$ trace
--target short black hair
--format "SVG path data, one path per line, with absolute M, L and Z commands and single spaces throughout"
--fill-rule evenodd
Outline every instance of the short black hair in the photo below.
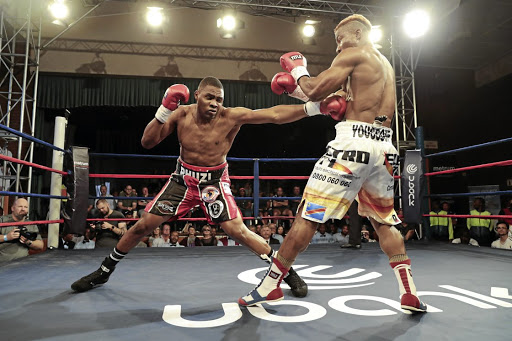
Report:
M 505 221 L 498 221 L 495 226 L 498 226 L 500 224 L 505 224 L 508 230 L 509 228 L 509 224 Z
M 208 77 L 203 78 L 200 83 L 198 87 L 199 90 L 209 85 L 222 89 L 223 89 L 223 86 L 219 79 L 215 77 L 210 76 L 206 76 Z

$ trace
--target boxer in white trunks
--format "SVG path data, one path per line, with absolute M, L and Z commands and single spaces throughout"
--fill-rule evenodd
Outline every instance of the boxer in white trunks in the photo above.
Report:
M 426 312 L 427 306 L 418 299 L 410 268 L 411 262 L 406 253 L 402 236 L 394 226 L 401 222 L 394 209 L 393 171 L 398 165 L 398 154 L 391 142 L 392 134 L 390 126 L 395 107 L 395 81 L 394 72 L 389 62 L 377 49 L 370 40 L 371 23 L 362 15 L 351 15 L 340 22 L 334 30 L 337 47 L 337 55 L 329 68 L 315 77 L 310 77 L 305 57 L 298 52 L 291 52 L 281 56 L 281 67 L 290 74 L 282 73 L 276 75 L 282 83 L 287 83 L 287 92 L 294 97 L 310 100 L 305 105 L 307 115 L 319 114 L 325 104 L 338 113 L 338 120 L 342 112 L 342 107 L 346 104 L 345 120 L 336 125 L 336 138 L 328 144 L 327 151 L 317 162 L 308 181 L 294 222 L 271 265 L 259 285 L 247 295 L 239 299 L 239 304 L 245 306 L 280 300 L 284 297 L 279 285 L 299 253 L 306 249 L 320 223 L 332 218 L 341 220 L 355 198 L 359 203 L 359 214 L 369 218 L 378 235 L 381 248 L 388 257 L 398 281 L 401 298 L 401 308 L 416 312 Z M 345 104 L 343 98 L 349 99 Z

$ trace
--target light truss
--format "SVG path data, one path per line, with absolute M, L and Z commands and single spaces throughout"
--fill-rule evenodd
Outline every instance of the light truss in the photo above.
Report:
M 270 16 L 274 15 L 285 16 L 307 16 L 320 14 L 324 16 L 328 15 L 333 16 L 356 14 L 360 14 L 369 17 L 378 17 L 384 15 L 384 7 L 378 6 L 367 5 L 363 3 L 359 3 L 330 0 L 332 1 L 316 0 L 246 0 L 242 1 L 228 0 L 162 0 L 161 3 L 165 3 L 173 7 L 185 7 L 214 10 L 230 9 L 239 11 L 258 16 L 263 15 Z M 84 4 L 92 6 L 109 0 L 83 0 Z
M 229 48 L 210 46 L 202 46 L 171 44 L 160 44 L 136 42 L 105 41 L 95 40 L 71 39 L 57 39 L 45 49 L 47 50 L 77 52 L 123 54 L 149 56 L 169 56 L 208 59 L 219 59 L 239 61 L 247 61 L 274 62 L 278 61 L 282 54 L 288 51 L 251 49 L 243 48 Z M 328 54 L 308 53 L 308 64 L 313 65 L 328 65 L 332 62 L 333 55 Z
M 32 19 L 33 2 L 30 0 L 25 18 L 17 18 L 11 17 L 3 9 L 0 14 L 0 123 L 34 137 L 37 100 L 36 100 L 39 65 L 39 47 L 41 43 L 41 17 L 37 20 Z M 12 190 L 19 192 L 31 193 L 32 167 L 28 167 L 18 164 L 14 165 L 8 162 L 3 162 L 4 172 L 0 180 L 3 190 Z M 15 156 L 19 159 L 32 162 L 34 143 L 28 140 L 1 130 L 0 134 L 3 144 L 0 152 L 8 154 L 8 144 L 16 144 L 17 152 Z M 34 2 L 41 5 L 39 1 Z

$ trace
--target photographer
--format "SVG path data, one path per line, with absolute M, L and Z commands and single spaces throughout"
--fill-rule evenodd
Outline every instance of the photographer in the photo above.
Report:
M 106 247 L 113 248 L 117 243 L 123 234 L 128 230 L 125 222 L 113 221 L 103 221 L 101 222 L 95 222 L 90 225 L 91 229 L 96 237 L 96 248 L 101 248 Z M 101 217 L 106 219 L 111 218 L 124 218 L 124 216 L 121 212 L 112 210 L 106 199 L 100 199 L 95 203 Z
M 44 248 L 44 244 L 38 230 L 37 226 L 33 225 L 22 226 L 6 226 L 0 227 L 0 262 L 4 261 L 8 261 L 19 258 L 25 257 L 29 255 L 29 249 L 37 250 L 41 250 Z M 28 202 L 26 199 L 20 198 L 13 203 L 11 214 L 0 217 L 0 222 L 16 222 L 25 221 L 26 217 L 28 214 Z

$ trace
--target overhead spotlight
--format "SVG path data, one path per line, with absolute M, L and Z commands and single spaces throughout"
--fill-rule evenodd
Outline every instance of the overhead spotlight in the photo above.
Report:
M 308 25 L 315 25 L 320 23 L 322 21 L 317 20 L 313 20 L 309 19 L 305 21 L 305 24 Z
M 67 17 L 69 13 L 69 10 L 66 4 L 65 5 L 65 0 L 54 0 L 48 7 L 52 16 L 56 19 L 63 19 Z
M 309 24 L 303 26 L 302 33 L 304 36 L 310 38 L 314 36 L 316 31 L 315 27 L 313 25 Z
M 382 34 L 381 26 L 379 25 L 375 26 L 372 26 L 372 29 L 370 33 L 370 38 L 373 44 L 374 43 L 378 43 L 382 38 L 383 32 Z
M 404 19 L 403 23 L 403 27 L 407 35 L 412 38 L 417 38 L 422 36 L 428 31 L 430 24 L 430 17 L 426 11 L 417 9 L 407 13 Z
M 236 20 L 234 16 L 230 15 L 226 15 L 222 18 L 219 18 L 218 23 L 217 25 L 223 29 L 226 31 L 233 31 L 236 27 Z M 219 19 L 220 21 L 220 26 L 219 25 Z
M 245 23 L 241 20 L 230 14 L 229 14 L 217 19 L 217 26 L 221 31 L 220 36 L 225 39 L 232 39 L 236 37 L 235 31 L 238 29 L 242 29 L 245 28 Z
M 162 25 L 164 19 L 163 12 L 163 8 L 159 7 L 147 7 L 146 18 L 146 22 L 152 27 L 158 27 Z

